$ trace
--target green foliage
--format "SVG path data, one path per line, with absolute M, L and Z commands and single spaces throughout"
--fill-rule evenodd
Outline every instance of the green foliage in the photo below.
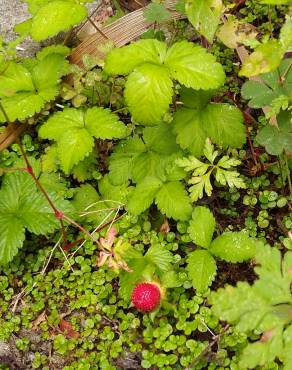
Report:
M 262 245 L 257 248 L 256 262 L 260 265 L 255 268 L 258 278 L 253 285 L 243 282 L 238 283 L 236 287 L 228 286 L 211 294 L 211 301 L 214 311 L 221 319 L 236 325 L 237 330 L 249 333 L 254 332 L 261 336 L 258 341 L 247 344 L 242 353 L 240 361 L 240 366 L 250 368 L 254 368 L 257 366 L 263 366 L 270 363 L 277 357 L 284 364 L 284 368 L 288 370 L 291 363 L 291 357 L 289 353 L 288 348 L 291 342 L 291 308 L 292 298 L 290 289 L 292 277 L 291 272 L 292 260 L 292 256 L 291 252 L 287 252 L 283 258 L 277 249 Z
M 236 171 L 231 169 L 242 162 L 234 158 L 229 158 L 228 156 L 224 156 L 215 164 L 215 159 L 219 156 L 219 151 L 214 151 L 214 147 L 209 139 L 207 139 L 205 145 L 204 154 L 209 163 L 202 162 L 196 158 L 192 156 L 188 158 L 178 159 L 177 164 L 188 172 L 192 171 L 191 179 L 187 182 L 192 185 L 189 190 L 192 201 L 196 201 L 202 198 L 205 192 L 209 197 L 212 193 L 213 188 L 210 181 L 211 174 L 215 171 L 215 178 L 218 183 L 224 186 L 227 185 L 231 188 L 245 188 L 246 186 L 242 178 L 238 177 L 241 175 Z
M 198 32 L 204 36 L 210 42 L 212 42 L 219 23 L 222 11 L 223 5 L 221 0 L 185 0 L 185 8 L 186 14 L 190 22 Z
M 244 144 L 246 140 L 242 114 L 239 109 L 229 104 L 217 103 L 210 103 L 210 99 L 214 92 L 195 91 L 191 89 L 182 88 L 181 93 L 181 100 L 184 104 L 183 108 L 178 109 L 174 115 L 174 131 L 177 136 L 177 143 L 184 149 L 188 149 L 190 153 L 198 157 L 202 155 L 207 137 L 211 138 L 214 143 L 220 146 L 226 147 L 239 148 Z
M 188 232 L 192 241 L 197 245 L 207 250 L 198 249 L 188 254 L 187 263 L 187 271 L 194 287 L 198 293 L 205 293 L 215 278 L 217 268 L 214 256 L 226 261 L 234 263 L 238 262 L 242 262 L 253 258 L 256 252 L 256 242 L 244 232 L 225 232 L 212 241 L 213 234 L 215 229 L 215 218 L 209 209 L 201 206 L 194 207 L 191 220 L 189 223 Z
M 84 5 L 83 6 L 84 1 L 64 0 L 51 0 L 47 1 L 39 0 L 25 0 L 28 4 L 29 10 L 33 16 L 26 24 L 28 24 L 28 31 L 34 40 L 41 41 L 58 34 L 60 31 L 68 31 L 73 26 L 81 22 L 87 15 L 87 11 Z
M 17 63 L 10 60 L 1 66 L 0 79 L 0 102 L 4 109 L 10 121 L 23 120 L 34 115 L 42 110 L 47 102 L 55 99 L 59 92 L 59 84 L 61 77 L 68 73 L 68 64 L 64 59 L 64 55 L 53 53 L 47 55 L 39 54 L 37 59 L 33 60 L 30 67 L 26 66 L 25 63 Z M 2 111 L 0 111 L 0 123 L 8 121 Z
M 249 106 L 253 108 L 261 108 L 267 106 L 271 106 L 272 102 L 281 95 L 285 95 L 289 97 L 291 93 L 292 81 L 292 70 L 291 68 L 292 58 L 289 58 L 282 61 L 279 67 L 277 70 L 264 74 L 260 74 L 260 80 L 258 81 L 253 80 L 245 82 L 242 87 L 241 93 L 244 98 L 249 100 Z
M 171 18 L 171 16 L 170 12 L 166 9 L 164 5 L 159 3 L 150 3 L 146 8 L 144 11 L 144 17 L 146 18 L 147 22 L 152 23 L 154 22 L 158 24 L 163 23 Z
M 291 151 L 292 145 L 292 123 L 291 112 L 287 111 L 283 111 L 278 115 L 277 120 L 277 126 L 268 124 L 263 128 L 261 129 L 256 138 L 257 142 L 261 145 L 265 147 L 266 151 L 270 154 L 275 155 L 279 155 L 285 151 Z
M 56 230 L 59 226 L 59 222 L 44 196 L 36 187 L 34 182 L 28 173 L 15 173 L 5 175 L 0 192 L 0 231 L 1 235 L 0 250 L 0 264 L 6 264 L 11 261 L 23 244 L 25 237 L 25 230 L 38 235 L 46 235 Z M 51 194 L 52 198 L 61 211 L 65 212 L 72 209 L 67 202 L 54 194 Z
M 94 145 L 94 138 L 108 139 L 115 138 L 121 138 L 127 135 L 127 130 L 125 125 L 119 120 L 117 116 L 106 109 L 96 107 L 85 110 L 72 108 L 65 108 L 64 111 L 56 113 L 49 118 L 47 122 L 42 125 L 39 131 L 39 137 L 57 141 L 57 152 L 60 162 L 62 170 L 68 175 L 73 167 L 82 161 L 85 157 L 89 155 Z
M 125 99 L 134 120 L 145 125 L 151 125 L 159 123 L 159 122 L 167 111 L 173 97 L 172 78 L 184 85 L 196 89 L 215 89 L 222 85 L 224 81 L 224 73 L 221 65 L 215 61 L 214 57 L 201 47 L 186 41 L 176 43 L 168 49 L 165 43 L 157 40 L 146 39 L 138 41 L 122 48 L 112 50 L 106 58 L 105 67 L 105 71 L 110 74 L 120 74 L 125 75 L 129 74 L 125 87 Z

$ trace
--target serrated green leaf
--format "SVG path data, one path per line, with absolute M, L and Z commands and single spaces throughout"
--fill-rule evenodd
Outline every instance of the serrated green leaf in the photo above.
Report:
M 239 366 L 245 368 L 254 369 L 258 366 L 263 366 L 272 362 L 276 357 L 280 357 L 282 353 L 283 347 L 283 343 L 282 336 L 283 328 L 282 326 L 270 330 L 266 335 L 267 339 L 253 343 L 249 343 L 244 349 L 242 354 L 240 358 Z
M 211 89 L 216 89 L 224 83 L 225 75 L 222 65 L 216 62 L 215 57 L 207 52 L 204 48 L 186 41 L 182 41 L 176 43 L 168 50 L 165 61 L 166 66 L 168 67 L 173 78 L 177 80 L 182 84 L 193 89 L 202 89 L 206 90 Z
M 180 280 L 179 279 L 178 275 L 175 271 L 171 270 L 172 271 L 166 271 L 166 272 L 162 274 L 161 280 L 162 284 L 165 288 L 173 288 L 180 287 L 182 284 Z
M 41 41 L 46 39 L 57 34 L 62 31 L 67 31 L 73 26 L 81 22 L 86 16 L 87 12 L 85 7 L 73 1 L 59 0 L 48 2 L 43 3 L 41 7 L 40 6 L 33 18 L 31 30 L 31 34 L 33 39 L 37 41 Z
M 219 163 L 218 166 L 216 170 L 215 178 L 217 182 L 223 185 L 227 185 L 231 188 L 235 187 L 236 188 L 246 188 L 246 185 L 244 181 L 240 176 L 240 174 L 236 171 L 227 171 L 220 168 L 219 167 Z
M 177 141 L 183 149 L 187 149 L 193 154 L 199 157 L 203 154 L 204 147 L 207 137 L 210 137 L 215 144 L 225 147 L 229 146 L 233 148 L 240 148 L 246 141 L 245 128 L 243 122 L 243 117 L 239 109 L 229 104 L 220 104 L 208 103 L 208 99 L 212 95 L 202 91 L 198 92 L 190 89 L 185 89 L 187 93 L 187 104 L 194 108 L 179 108 L 175 114 L 173 122 L 174 126 L 174 133 L 177 134 Z
M 171 130 L 171 126 L 165 123 L 161 123 L 154 127 L 146 127 L 143 131 L 143 138 L 145 143 L 147 147 L 156 152 L 156 153 L 169 155 L 178 151 L 180 149 L 176 143 L 176 139 Z
M 213 241 L 209 249 L 210 253 L 228 262 L 233 262 L 233 263 L 246 261 L 254 257 L 256 252 L 256 245 L 255 241 L 244 232 L 225 232 L 214 240 Z
M 189 220 L 191 213 L 191 207 L 190 200 L 185 190 L 183 185 L 178 181 L 174 181 L 165 183 L 161 186 L 155 197 L 155 202 L 159 210 L 168 217 L 172 217 L 176 220 Z
M 292 84 L 292 72 L 289 68 L 292 62 L 291 57 L 282 61 L 278 69 L 274 71 L 260 75 L 261 81 L 248 81 L 243 84 L 241 92 L 244 98 L 250 100 L 248 105 L 253 108 L 260 108 L 266 106 L 270 106 L 273 100 L 282 95 L 289 95 L 291 90 Z M 279 76 L 286 76 L 283 80 L 279 79 Z
M 43 194 L 39 191 L 31 177 L 28 173 L 13 173 L 5 175 L 0 192 L 0 228 L 1 232 L 0 249 L 0 263 L 5 264 L 11 261 L 24 241 L 24 232 L 26 228 L 32 233 L 45 235 L 54 231 L 59 227 L 59 222 L 56 218 L 54 213 Z M 62 211 L 66 211 L 71 210 L 68 202 L 64 201 L 52 194 L 50 196 L 56 206 Z
M 212 213 L 208 208 L 200 206 L 196 206 L 192 214 L 192 218 L 189 224 L 188 232 L 192 240 L 199 246 L 206 248 L 210 246 L 215 228 L 216 222 L 214 217 Z
M 257 142 L 261 145 L 265 147 L 266 151 L 270 154 L 275 155 L 280 155 L 284 150 L 291 151 L 292 147 L 292 126 L 291 113 L 288 111 L 283 111 L 278 115 L 277 119 L 278 123 L 278 127 L 270 125 L 269 124 L 260 130 L 256 137 Z
M 41 111 L 47 101 L 54 99 L 59 93 L 58 87 L 61 77 L 67 73 L 67 68 L 68 62 L 65 61 L 63 56 L 55 54 L 50 54 L 40 61 L 33 60 L 31 70 L 25 67 L 11 62 L 7 65 L 0 76 L 0 101 L 10 121 L 23 120 Z M 0 122 L 5 122 L 6 118 L 0 110 Z
M 132 178 L 132 173 L 133 163 L 138 156 L 142 153 L 146 151 L 145 145 L 141 139 L 137 137 L 133 137 L 121 142 L 115 147 L 113 152 L 110 157 L 109 162 L 109 178 L 113 185 L 120 185 L 128 181 L 128 179 Z
M 173 84 L 169 76 L 168 70 L 163 66 L 156 65 L 148 63 L 150 64 L 144 64 L 136 68 L 129 76 L 125 85 L 125 99 L 134 120 L 145 125 L 151 125 L 159 123 L 163 116 L 168 110 L 168 108 L 172 100 L 172 95 L 173 93 L 172 88 Z
M 244 62 L 240 71 L 239 72 L 239 76 L 244 76 L 249 78 L 260 74 L 269 72 L 275 70 L 280 64 L 282 58 L 285 51 L 282 46 L 278 41 L 274 40 L 269 40 L 266 44 L 262 44 L 256 48 L 254 52 L 249 55 Z
M 182 149 L 188 149 L 190 153 L 194 155 L 199 157 L 202 155 L 207 136 L 202 122 L 200 113 L 196 110 L 191 109 L 187 108 L 181 108 L 176 111 L 174 115 L 173 124 L 174 125 L 173 130 L 177 137 L 176 139 L 178 144 L 180 145 Z
M 160 244 L 156 244 L 151 246 L 148 250 L 145 255 L 145 259 L 150 263 L 154 264 L 160 271 L 165 272 L 169 271 L 171 267 L 171 264 L 173 260 L 173 256 L 172 256 L 171 252 L 166 249 Z
M 1 212 L 1 202 L 0 204 L 0 233 L 1 237 L 0 242 L 0 264 L 4 265 L 11 261 L 17 255 L 18 251 L 22 246 L 25 239 L 25 229 L 22 222 L 15 217 L 15 215 L 3 215 Z
M 152 23 L 156 22 L 158 24 L 163 23 L 171 19 L 171 14 L 166 8 L 164 4 L 156 3 L 150 3 L 146 8 L 143 13 L 145 17 L 147 22 Z
M 206 37 L 209 42 L 212 42 L 219 23 L 223 5 L 221 0 L 185 0 L 185 10 L 188 18 L 190 22 L 199 33 Z
M 128 204 L 128 211 L 132 214 L 137 215 L 141 213 L 147 209 L 152 204 L 157 193 L 162 184 L 158 179 L 151 177 L 145 177 L 144 181 L 140 182 L 137 186 L 133 191 L 130 197 Z
M 243 123 L 243 116 L 240 110 L 232 105 L 226 104 L 209 104 L 203 114 L 204 127 L 206 131 L 207 136 L 211 138 L 213 142 L 220 146 L 229 146 L 233 148 L 240 148 L 245 143 L 246 139 L 245 127 Z
M 121 48 L 117 48 L 111 51 L 106 57 L 104 70 L 109 74 L 115 74 L 126 75 L 133 71 L 135 67 L 137 67 L 145 63 L 162 64 L 165 58 L 167 45 L 165 43 L 157 40 L 149 39 L 147 40 L 140 40 L 136 42 Z
M 127 202 L 127 200 L 131 193 L 134 187 L 130 186 L 128 182 L 118 185 L 112 185 L 112 184 L 108 175 L 105 175 L 98 183 L 99 191 L 102 196 L 104 200 L 113 201 L 115 201 L 112 203 L 115 203 L 115 207 L 125 205 Z
M 215 260 L 209 252 L 205 250 L 197 250 L 192 252 L 188 255 L 187 262 L 187 269 L 189 277 L 192 281 L 193 286 L 197 293 L 204 293 L 208 288 L 211 284 L 215 277 L 217 268 Z
M 97 165 L 97 160 L 96 155 L 92 152 L 82 161 L 81 161 L 76 165 L 72 168 L 72 174 L 74 178 L 75 179 L 79 182 L 83 182 L 85 181 L 93 178 L 93 173 L 98 171 L 97 170 L 98 166 Z
M 125 125 L 119 121 L 118 117 L 107 109 L 95 107 L 86 110 L 71 108 L 65 108 L 63 112 L 58 112 L 51 116 L 41 127 L 38 134 L 42 138 L 52 139 L 57 142 L 58 154 L 63 171 L 68 174 L 72 168 L 87 156 L 92 150 L 94 143 L 93 137 L 106 139 L 115 138 L 121 138 L 126 136 L 127 130 Z

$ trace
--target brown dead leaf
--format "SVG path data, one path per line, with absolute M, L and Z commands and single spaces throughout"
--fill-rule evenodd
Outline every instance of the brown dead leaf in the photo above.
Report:
M 33 321 L 33 330 L 36 330 L 41 323 L 47 320 L 46 311 L 45 309 L 44 312 L 43 310 L 39 316 L 38 316 L 36 320 Z
M 165 218 L 160 228 L 160 232 L 164 233 L 168 233 L 170 230 L 170 228 L 169 223 L 167 218 Z
M 78 338 L 80 337 L 80 333 L 76 331 L 73 327 L 71 323 L 63 319 L 61 319 L 59 324 L 59 328 L 67 338 Z

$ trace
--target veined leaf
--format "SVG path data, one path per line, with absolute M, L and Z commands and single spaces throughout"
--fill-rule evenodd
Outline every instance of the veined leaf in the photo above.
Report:
M 47 102 L 53 99 L 58 95 L 59 91 L 58 85 L 62 76 L 66 74 L 68 63 L 62 55 L 51 54 L 38 61 L 33 60 L 33 66 L 30 70 L 24 66 L 11 62 L 6 65 L 0 77 L 0 101 L 10 121 L 23 120 L 28 117 L 32 116 L 36 113 L 40 112 Z M 6 118 L 0 110 L 0 122 L 5 122 Z
M 171 102 L 173 93 L 172 88 L 173 84 L 169 76 L 168 70 L 163 66 L 147 63 L 145 63 L 134 70 L 128 78 L 125 87 L 125 99 L 134 120 L 145 125 L 151 125 L 159 123 L 165 113 L 166 113 Z
M 199 157 L 203 154 L 204 147 L 207 137 L 211 138 L 213 142 L 220 146 L 224 147 L 229 146 L 233 148 L 239 148 L 245 143 L 246 137 L 242 114 L 239 109 L 229 104 L 209 103 L 209 100 L 213 93 L 207 94 L 203 91 L 195 91 L 191 89 L 183 89 L 184 93 L 181 97 L 183 103 L 189 107 L 184 107 L 177 110 L 174 115 L 173 126 L 174 133 L 177 135 L 177 142 L 183 149 L 187 149 L 193 154 Z
M 86 8 L 82 5 L 79 4 L 74 1 L 64 0 L 56 0 L 46 3 L 48 2 L 43 3 L 41 7 L 37 11 L 33 18 L 31 30 L 31 34 L 33 39 L 37 41 L 45 40 L 46 39 L 57 34 L 61 31 L 66 31 L 79 23 L 86 17 L 87 13 Z
M 146 18 L 147 22 L 152 23 L 156 22 L 158 24 L 163 23 L 171 19 L 171 14 L 166 8 L 164 4 L 156 3 L 150 3 L 146 8 L 143 13 L 145 18 Z
M 215 277 L 217 268 L 215 260 L 209 252 L 205 250 L 197 250 L 192 252 L 188 255 L 187 262 L 187 269 L 189 277 L 192 281 L 193 286 L 197 293 L 202 293 L 206 292 L 208 288 L 211 284 Z
M 177 80 L 182 84 L 193 89 L 216 89 L 224 83 L 225 75 L 222 65 L 218 63 L 213 55 L 208 53 L 204 48 L 186 41 L 182 41 L 176 43 L 168 50 L 165 61 L 166 66 L 168 67 L 173 78 Z
M 160 244 L 155 244 L 150 247 L 146 253 L 145 256 L 148 262 L 153 264 L 160 270 L 164 272 L 166 272 L 170 270 L 171 266 L 171 262 L 173 261 L 173 257 L 171 253 L 171 252 L 166 249 Z
M 214 217 L 212 213 L 208 208 L 200 206 L 196 206 L 192 214 L 192 218 L 188 228 L 188 232 L 192 240 L 199 246 L 206 248 L 210 246 L 215 227 L 216 222 Z
M 209 249 L 210 253 L 228 262 L 233 262 L 233 263 L 246 261 L 254 257 L 256 252 L 256 245 L 255 241 L 244 232 L 225 232 L 214 240 L 213 241 Z
M 151 177 L 146 177 L 143 182 L 139 183 L 133 191 L 129 200 L 128 205 L 128 209 L 131 214 L 137 215 L 141 213 L 147 209 L 152 204 L 157 193 L 162 184 L 158 179 Z
M 0 192 L 0 232 L 1 236 L 0 241 L 0 264 L 6 264 L 12 260 L 23 243 L 26 229 L 35 234 L 40 234 L 45 235 L 54 231 L 59 227 L 59 223 L 43 194 L 37 188 L 29 173 L 13 173 L 5 175 Z M 50 195 L 56 205 L 60 210 L 65 212 L 71 209 L 68 202 L 64 201 L 52 194 Z
M 172 182 L 167 182 L 162 185 L 157 193 L 155 198 L 155 202 L 159 210 L 168 217 L 172 217 L 176 220 L 188 220 L 191 215 L 191 207 L 190 200 L 185 190 L 183 185 L 178 181 Z
M 206 37 L 209 42 L 212 42 L 219 23 L 223 5 L 221 0 L 186 0 L 185 4 L 185 8 L 187 16 L 190 22 L 199 33 Z
M 92 150 L 94 143 L 93 137 L 102 139 L 121 138 L 127 135 L 127 131 L 126 126 L 120 121 L 116 115 L 110 112 L 110 110 L 96 107 L 92 107 L 85 111 L 72 108 L 67 108 L 62 112 L 58 112 L 51 116 L 47 122 L 43 124 L 39 131 L 39 137 L 50 139 L 57 141 L 58 154 L 61 166 L 63 170 L 66 174 L 70 173 L 71 169 L 88 155 Z
M 137 67 L 145 63 L 151 63 L 159 65 L 163 64 L 165 58 L 166 52 L 166 44 L 157 40 L 147 39 L 149 40 L 140 40 L 136 42 L 121 48 L 117 48 L 111 51 L 108 55 L 105 61 L 105 71 L 109 74 L 115 74 L 126 75 L 133 71 Z
M 240 71 L 239 72 L 239 76 L 244 76 L 249 78 L 253 76 L 256 76 L 260 74 L 269 72 L 275 70 L 280 64 L 282 58 L 285 51 L 282 46 L 278 41 L 274 40 L 269 40 L 266 44 L 262 44 L 256 48 L 254 52 L 250 54 L 244 62 Z

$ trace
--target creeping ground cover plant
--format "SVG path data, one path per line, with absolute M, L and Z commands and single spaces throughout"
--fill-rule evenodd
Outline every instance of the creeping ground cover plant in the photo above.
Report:
M 0 369 L 41 369 L 88 370 L 103 369 L 284 370 L 292 369 L 292 256 L 291 180 L 292 132 L 291 96 L 292 8 L 289 0 L 253 0 L 109 1 L 99 2 L 76 0 L 25 0 L 30 17 L 14 27 L 17 37 L 10 42 L 0 35 Z M 31 37 L 39 51 L 23 58 L 22 50 Z

